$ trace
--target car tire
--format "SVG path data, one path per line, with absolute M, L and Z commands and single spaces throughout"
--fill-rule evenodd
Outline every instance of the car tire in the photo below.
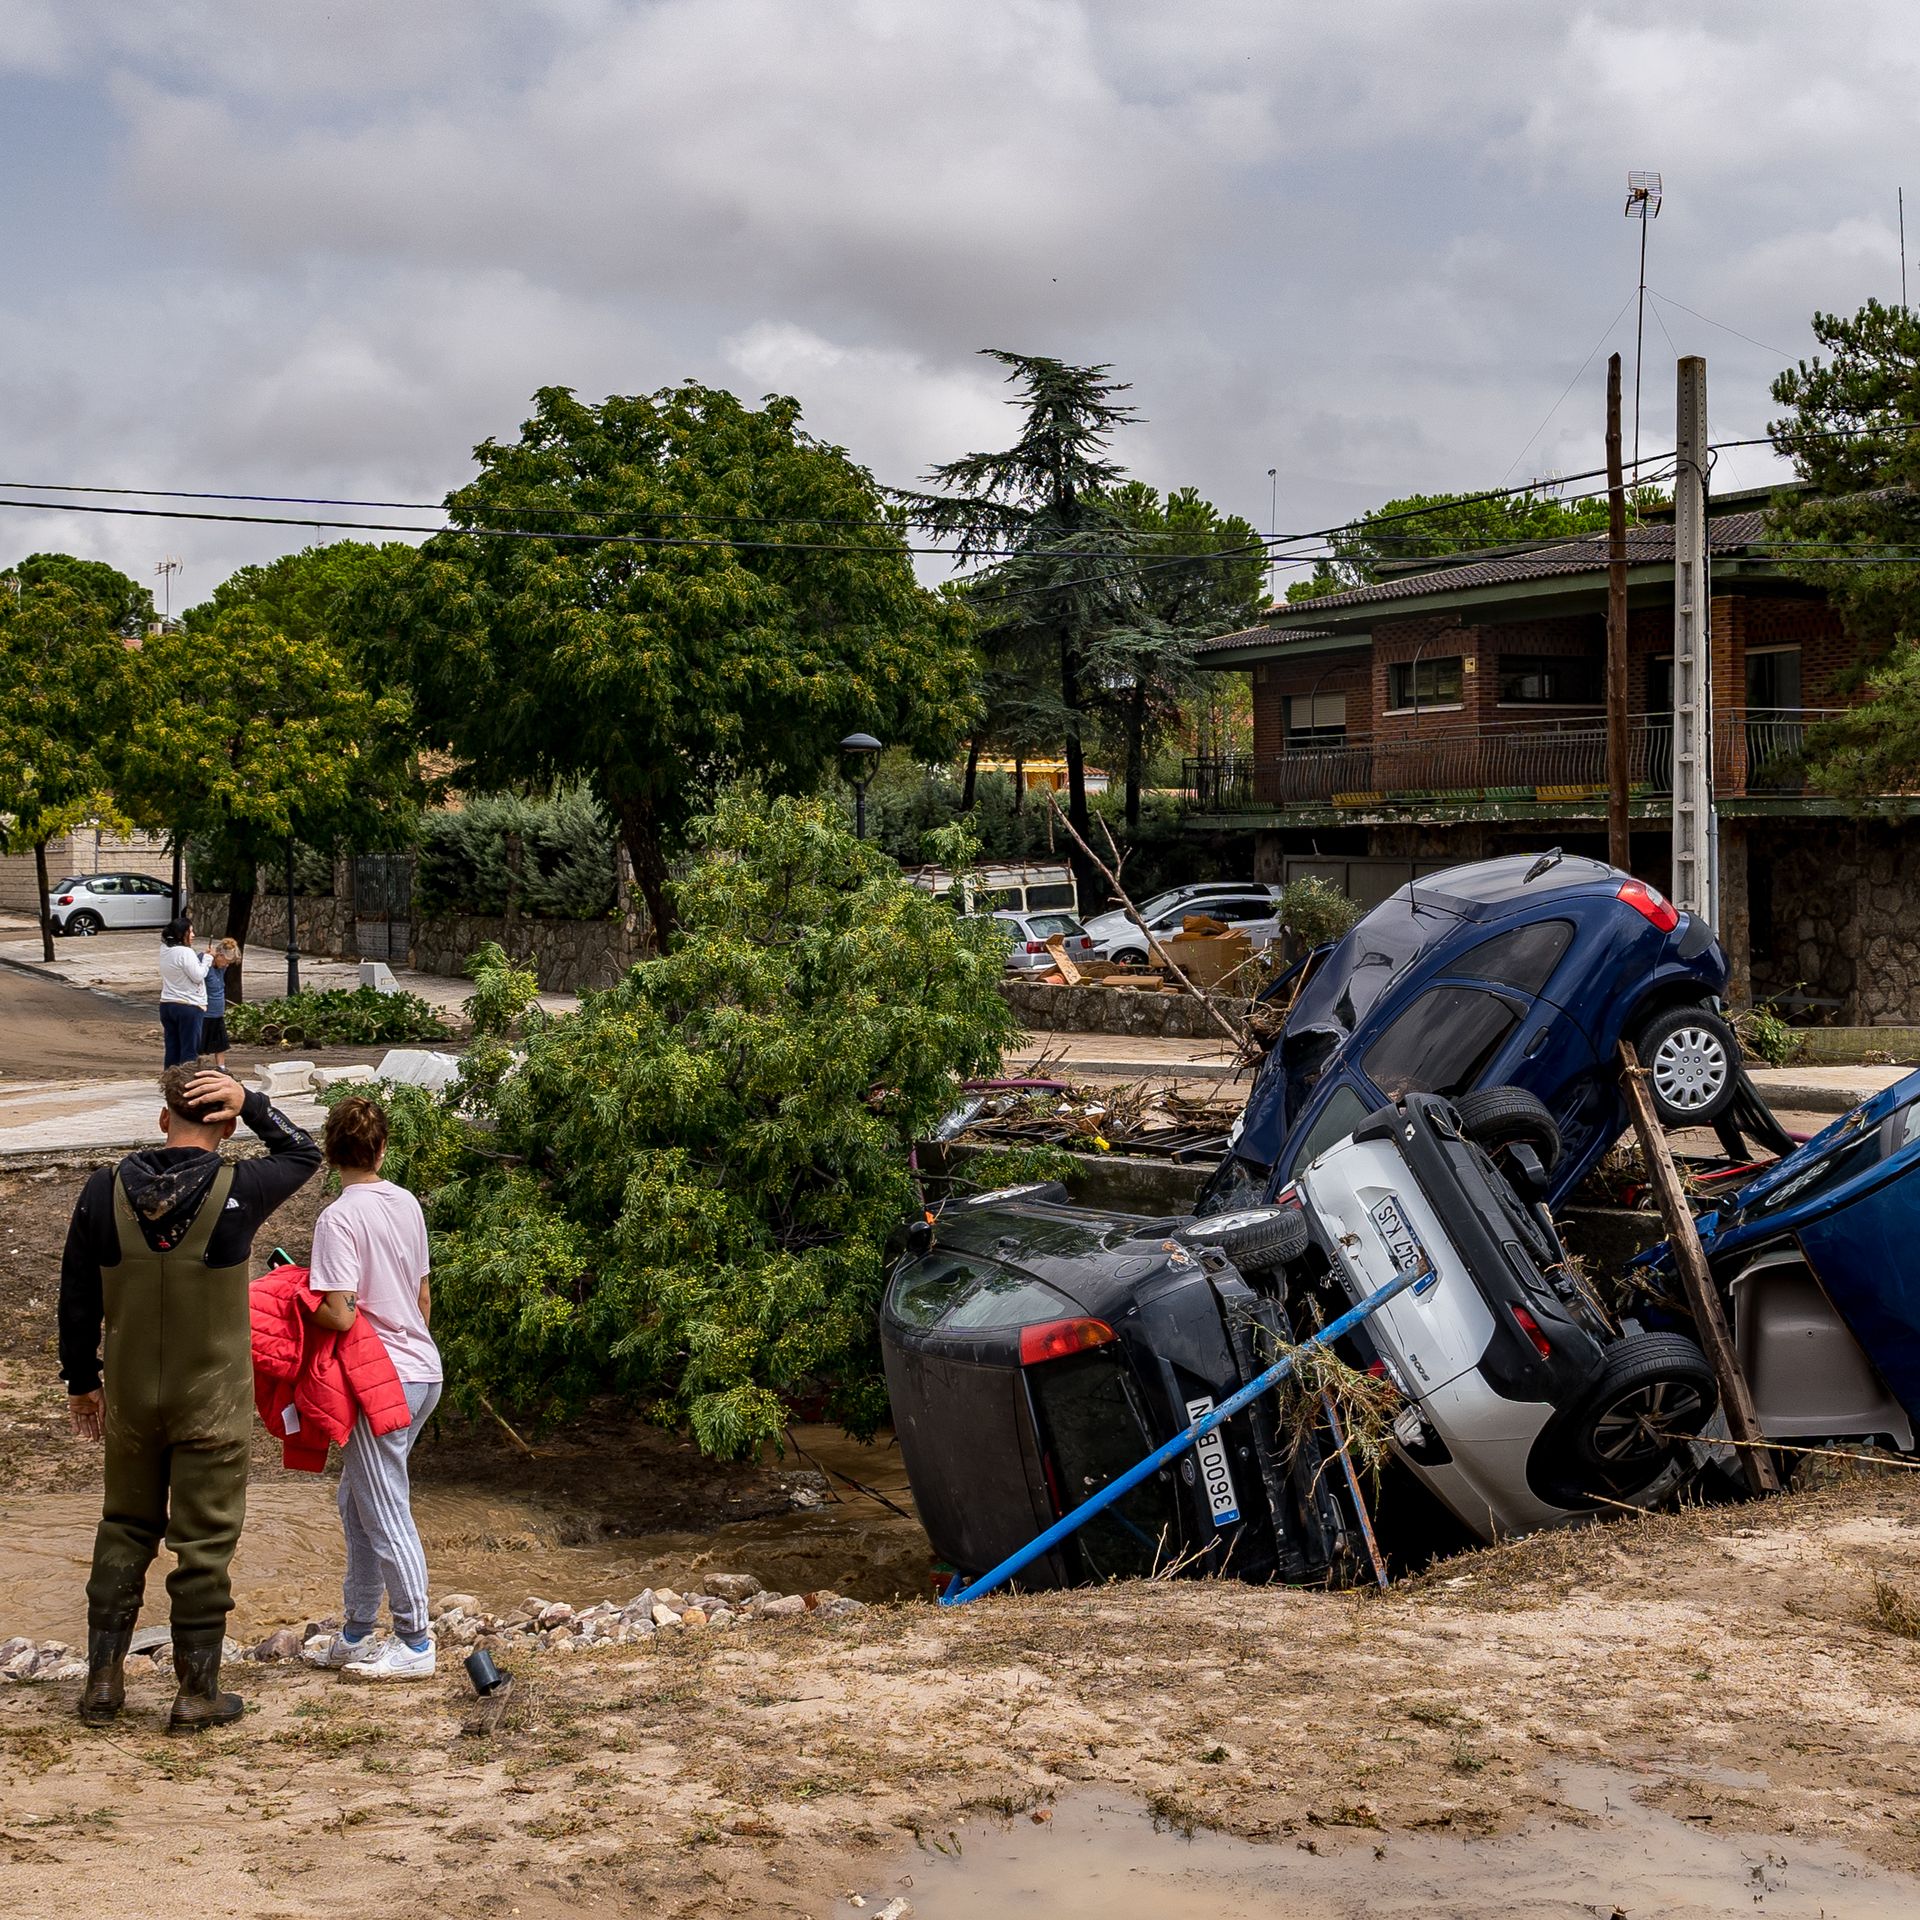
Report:
M 1460 1120 L 1462 1134 L 1491 1154 L 1506 1146 L 1525 1145 L 1532 1147 L 1549 1173 L 1558 1163 L 1563 1148 L 1560 1133 L 1551 1113 L 1536 1096 L 1518 1087 L 1502 1086 L 1471 1091 L 1456 1097 L 1453 1103 Z
M 1601 1370 L 1576 1405 L 1558 1419 L 1547 1435 L 1564 1486 L 1558 1492 L 1570 1505 L 1584 1498 L 1628 1499 L 1654 1485 L 1667 1473 L 1680 1446 L 1698 1435 L 1718 1407 L 1718 1385 L 1707 1357 L 1691 1338 L 1674 1332 L 1644 1332 L 1626 1335 L 1605 1350 Z
M 1147 962 L 1147 954 L 1141 949 L 1128 947 L 1117 949 L 1111 956 L 1111 963 L 1117 966 L 1130 968 L 1146 966 Z
M 104 930 L 104 922 L 101 916 L 95 912 L 83 909 L 72 913 L 65 922 L 64 933 L 90 938 Z
M 1648 1089 L 1661 1125 L 1669 1130 L 1709 1126 L 1726 1114 L 1736 1101 L 1741 1083 L 1739 1046 L 1731 1027 L 1719 1016 L 1701 1005 L 1684 1005 L 1661 1010 L 1641 1025 L 1632 1038 L 1636 1054 L 1646 1072 Z
M 1296 1206 L 1254 1208 L 1220 1213 L 1177 1231 L 1177 1237 L 1185 1242 L 1216 1247 L 1244 1273 L 1257 1273 L 1283 1267 L 1308 1249 L 1310 1235 L 1304 1212 Z

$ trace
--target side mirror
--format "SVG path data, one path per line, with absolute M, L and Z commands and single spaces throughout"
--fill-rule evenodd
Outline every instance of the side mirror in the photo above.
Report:
M 915 1257 L 923 1256 L 932 1250 L 934 1242 L 934 1229 L 931 1217 L 924 1217 L 909 1224 L 905 1236 L 908 1252 Z

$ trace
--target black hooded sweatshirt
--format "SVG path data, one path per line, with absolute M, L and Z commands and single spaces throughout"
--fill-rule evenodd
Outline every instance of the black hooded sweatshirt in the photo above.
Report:
M 103 1319 L 102 1269 L 116 1265 L 121 1257 L 113 1194 L 116 1170 L 121 1176 L 148 1247 L 160 1253 L 180 1244 L 222 1162 L 217 1151 L 201 1148 L 158 1147 L 131 1154 L 116 1168 L 100 1166 L 86 1181 L 73 1215 L 63 1257 L 58 1315 L 60 1369 L 71 1396 L 93 1392 L 101 1381 L 100 1345 Z M 263 1091 L 249 1090 L 239 1117 L 267 1148 L 267 1157 L 238 1160 L 222 1217 L 212 1231 L 206 1264 L 219 1268 L 248 1261 L 259 1225 L 319 1169 L 323 1155 L 310 1136 L 271 1105 Z

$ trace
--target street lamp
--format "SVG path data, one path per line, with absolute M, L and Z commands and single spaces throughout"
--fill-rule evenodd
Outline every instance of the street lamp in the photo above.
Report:
M 865 837 L 865 796 L 875 763 L 883 750 L 882 742 L 869 734 L 857 732 L 844 737 L 840 744 L 843 776 L 854 789 L 856 801 L 856 836 L 863 841 Z

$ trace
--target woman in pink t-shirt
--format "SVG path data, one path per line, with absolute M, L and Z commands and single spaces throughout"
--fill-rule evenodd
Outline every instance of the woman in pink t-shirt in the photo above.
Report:
M 338 1636 L 308 1642 L 307 1659 L 360 1680 L 418 1680 L 434 1675 L 437 1651 L 429 1628 L 428 1569 L 410 1508 L 409 1455 L 443 1390 L 441 1360 L 431 1334 L 428 1242 L 422 1209 L 412 1194 L 379 1175 L 387 1138 L 386 1116 L 374 1100 L 352 1095 L 330 1108 L 324 1130 L 324 1155 L 339 1177 L 341 1193 L 317 1218 L 312 1245 L 309 1286 L 320 1297 L 315 1316 L 321 1325 L 344 1332 L 359 1315 L 380 1335 L 394 1364 L 412 1416 L 407 1428 L 377 1436 L 359 1416 L 344 1451 L 338 1504 L 346 1540 L 343 1626 Z M 384 1595 L 394 1630 L 384 1641 L 373 1633 Z

